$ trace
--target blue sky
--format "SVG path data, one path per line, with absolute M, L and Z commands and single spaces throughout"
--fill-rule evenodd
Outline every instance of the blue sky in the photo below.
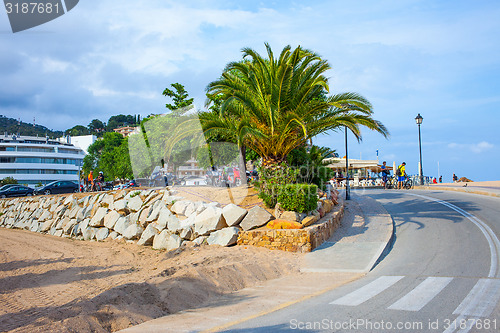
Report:
M 293 47 L 300 45 L 316 52 L 329 61 L 333 70 L 329 71 L 331 93 L 353 91 L 363 95 L 374 104 L 375 117 L 387 126 L 391 134 L 389 140 L 364 129 L 363 140 L 359 145 L 350 135 L 349 155 L 354 158 L 375 159 L 379 149 L 379 160 L 406 162 L 409 173 L 416 173 L 418 162 L 418 131 L 414 118 L 419 112 L 423 116 L 422 133 L 424 174 L 438 177 L 438 163 L 445 182 L 451 180 L 452 173 L 476 180 L 500 180 L 496 169 L 500 162 L 499 118 L 500 94 L 500 3 L 496 1 L 265 1 L 158 1 L 138 2 L 82 0 L 73 10 L 54 21 L 13 35 L 5 11 L 0 10 L 0 114 L 41 124 L 53 129 L 64 130 L 78 124 L 87 125 L 94 117 L 105 121 L 114 114 L 147 114 L 164 112 L 168 99 L 161 95 L 164 88 L 175 82 L 183 83 L 199 109 L 203 108 L 205 85 L 218 77 L 228 62 L 241 59 L 241 48 L 248 46 L 264 53 L 264 42 L 269 42 L 277 54 L 287 43 Z M 332 133 L 315 140 L 315 144 L 329 146 L 344 155 L 343 133 Z

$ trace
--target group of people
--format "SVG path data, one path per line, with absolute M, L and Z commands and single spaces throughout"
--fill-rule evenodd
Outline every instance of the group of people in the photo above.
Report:
M 406 171 L 406 163 L 402 161 L 402 164 L 398 166 L 395 172 L 397 179 L 398 183 L 397 188 L 399 189 L 403 189 L 404 187 L 404 182 L 407 176 Z M 386 187 L 386 184 L 388 180 L 388 176 L 390 175 L 390 171 L 387 169 L 387 165 L 386 161 L 384 161 L 381 167 L 382 171 L 382 178 L 384 187 Z
M 93 171 L 91 170 L 88 175 L 84 180 L 85 188 L 89 190 L 90 191 L 94 191 L 98 190 L 99 185 L 97 184 L 101 184 L 104 183 L 104 175 L 102 171 L 99 172 L 98 177 L 94 180 Z

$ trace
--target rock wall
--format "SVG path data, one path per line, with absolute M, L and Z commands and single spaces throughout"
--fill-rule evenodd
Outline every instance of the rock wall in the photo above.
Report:
M 175 191 L 166 190 L 139 190 L 96 193 L 81 197 L 80 194 L 64 196 L 40 196 L 11 199 L 0 199 L 0 227 L 23 229 L 55 236 L 85 240 L 124 240 L 159 249 L 173 250 L 182 246 L 195 246 L 203 244 L 227 246 L 236 244 L 257 246 L 295 252 L 310 252 L 328 239 L 338 226 L 343 213 L 343 204 L 334 206 L 331 200 L 318 201 L 318 209 L 305 216 L 291 212 L 279 212 L 280 219 L 273 224 L 275 228 L 281 228 L 292 225 L 301 229 L 269 229 L 265 225 L 276 218 L 263 208 L 256 206 L 248 210 L 230 203 L 222 209 L 216 201 L 210 203 L 189 201 L 177 196 Z M 289 222 L 283 219 L 288 215 L 292 218 L 299 218 L 301 222 Z
M 295 252 L 309 252 L 318 247 L 330 237 L 339 226 L 344 212 L 344 203 L 339 199 L 341 203 L 333 207 L 330 212 L 325 214 L 323 218 L 311 225 L 301 229 L 289 229 L 285 230 L 281 229 L 276 230 L 264 228 L 240 232 L 237 243 L 239 245 L 250 245 L 264 247 L 275 250 L 281 250 Z
M 122 239 L 158 249 L 172 250 L 184 245 L 198 245 L 203 243 L 226 246 L 235 244 L 240 230 L 240 225 L 248 211 L 235 205 L 228 205 L 223 209 L 216 203 L 192 202 L 175 196 L 176 193 L 168 190 L 139 190 L 95 193 L 82 197 L 78 194 L 65 196 L 39 196 L 0 200 L 0 227 L 23 229 L 56 236 L 84 240 L 94 240 L 101 241 L 107 239 L 118 240 Z

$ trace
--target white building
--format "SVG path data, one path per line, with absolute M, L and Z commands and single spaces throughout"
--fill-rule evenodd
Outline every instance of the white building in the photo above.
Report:
M 69 180 L 78 182 L 79 172 L 80 167 L 83 163 L 83 159 L 85 155 L 84 150 L 70 143 L 64 142 L 66 140 L 57 140 L 41 137 L 6 135 L 0 136 L 0 179 L 11 177 L 15 179 L 21 184 L 25 184 L 32 187 L 40 183 L 44 184 L 58 180 Z

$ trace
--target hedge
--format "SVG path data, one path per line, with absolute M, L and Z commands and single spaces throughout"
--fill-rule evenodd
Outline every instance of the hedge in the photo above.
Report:
M 311 211 L 317 208 L 317 203 L 318 199 L 317 192 L 317 185 L 301 184 L 289 184 L 281 187 L 280 191 L 279 191 L 277 200 L 280 204 L 282 209 L 289 211 L 294 211 L 299 213 L 303 213 Z

